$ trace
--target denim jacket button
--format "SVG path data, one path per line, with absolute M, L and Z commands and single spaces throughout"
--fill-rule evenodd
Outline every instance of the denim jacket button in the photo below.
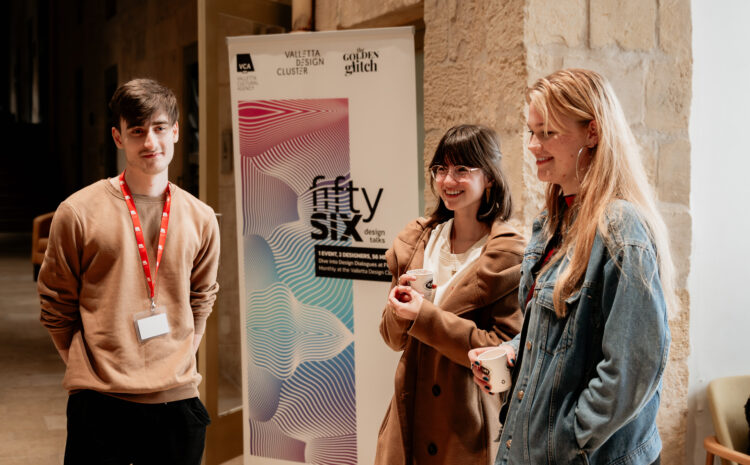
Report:
M 518 399 L 521 400 L 523 399 L 524 395 L 524 391 L 519 391 L 518 395 Z
M 507 440 L 505 444 L 506 446 L 506 448 L 510 449 L 511 447 L 512 440 L 510 439 L 508 440 Z
M 528 341 L 526 344 L 526 349 L 529 350 L 531 349 L 532 345 L 531 341 Z

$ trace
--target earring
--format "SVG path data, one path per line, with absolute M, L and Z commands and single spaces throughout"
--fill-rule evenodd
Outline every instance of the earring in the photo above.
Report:
M 490 200 L 490 188 L 488 185 L 485 190 L 485 199 L 488 204 Z
M 579 171 L 578 167 L 580 156 L 584 147 L 583 145 L 579 150 L 576 159 L 575 170 L 576 179 L 580 185 L 581 181 L 579 177 Z

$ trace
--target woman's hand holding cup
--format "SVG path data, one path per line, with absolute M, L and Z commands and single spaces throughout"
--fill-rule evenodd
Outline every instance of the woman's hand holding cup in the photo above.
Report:
M 433 272 L 427 269 L 411 269 L 406 272 L 406 275 L 402 275 L 401 279 L 408 275 L 411 279 L 405 278 L 410 282 L 407 284 L 416 289 L 426 300 L 433 301 L 436 285 L 434 285 L 433 276 Z
M 415 320 L 419 313 L 422 303 L 424 299 L 422 295 L 411 287 L 407 285 L 408 286 L 395 286 L 391 291 L 389 295 L 388 300 L 395 314 L 400 317 L 409 320 Z
M 410 287 L 412 281 L 416 280 L 415 276 L 407 274 L 402 274 L 398 279 L 398 284 L 393 288 L 397 290 L 395 294 L 397 299 L 401 302 L 405 303 L 410 301 L 411 297 L 410 293 L 403 290 L 400 288 L 406 287 Z
M 498 392 L 502 392 L 510 389 L 510 367 L 515 366 L 515 349 L 509 344 L 502 344 L 498 346 L 483 347 L 470 350 L 468 355 L 471 365 L 473 380 L 483 391 L 492 395 Z
M 423 300 L 426 299 L 431 300 L 436 287 L 433 283 L 432 273 L 429 270 L 419 269 L 417 270 L 410 270 L 398 278 L 397 284 L 391 291 L 389 295 L 389 302 L 394 311 L 399 317 L 410 320 L 415 320 L 419 313 Z

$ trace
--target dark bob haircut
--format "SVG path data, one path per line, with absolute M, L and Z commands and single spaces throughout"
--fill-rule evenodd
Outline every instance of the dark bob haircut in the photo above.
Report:
M 122 119 L 128 127 L 143 125 L 149 119 L 159 112 L 164 111 L 169 119 L 169 123 L 173 125 L 179 119 L 179 112 L 176 97 L 171 90 L 154 80 L 141 78 L 132 80 L 120 86 L 113 95 L 109 103 L 109 107 L 112 112 L 112 125 L 119 130 Z
M 461 165 L 480 168 L 490 180 L 489 200 L 483 194 L 477 216 L 478 220 L 489 225 L 496 220 L 507 220 L 510 216 L 512 209 L 512 200 L 508 183 L 500 167 L 502 157 L 497 135 L 494 130 L 483 126 L 463 124 L 450 128 L 441 139 L 429 167 L 440 165 Z M 434 179 L 430 178 L 431 190 L 439 200 L 437 206 L 430 216 L 429 221 L 430 225 L 444 222 L 453 217 L 453 212 L 445 207 L 444 203 L 435 190 Z

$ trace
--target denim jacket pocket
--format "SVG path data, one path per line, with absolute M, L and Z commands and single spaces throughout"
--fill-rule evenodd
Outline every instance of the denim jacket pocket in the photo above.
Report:
M 546 321 L 547 325 L 546 343 L 544 348 L 546 352 L 552 355 L 564 352 L 574 343 L 577 307 L 581 296 L 581 291 L 579 290 L 567 299 L 565 301 L 567 308 L 567 313 L 565 317 L 559 318 L 555 312 L 553 295 L 554 291 L 554 283 L 548 283 L 548 284 L 536 290 L 536 299 L 538 304 L 543 310 L 543 317 Z
M 559 412 L 553 428 L 551 428 L 551 435 L 549 443 L 554 446 L 552 450 L 557 464 L 573 464 L 588 465 L 589 461 L 587 452 L 579 447 L 575 432 L 575 423 L 576 421 L 575 408 L 572 408 L 565 413 Z

